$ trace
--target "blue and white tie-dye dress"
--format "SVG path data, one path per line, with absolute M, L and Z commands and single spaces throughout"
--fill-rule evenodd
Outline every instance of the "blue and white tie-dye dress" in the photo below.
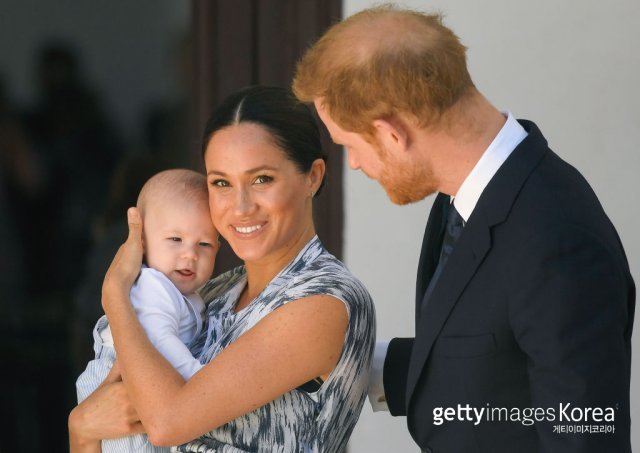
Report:
M 375 338 L 375 315 L 372 301 L 366 289 L 340 261 L 326 251 L 316 235 L 303 249 L 246 308 L 236 313 L 233 308 L 246 284 L 246 274 L 243 266 L 226 273 L 207 283 L 200 293 L 208 304 L 206 315 L 208 326 L 191 346 L 192 353 L 204 364 L 216 357 L 222 350 L 274 310 L 291 301 L 314 295 L 330 295 L 345 303 L 349 316 L 348 327 L 341 356 L 335 368 L 318 390 L 310 393 L 296 388 L 254 411 L 237 418 L 191 442 L 173 449 L 180 452 L 218 452 L 222 453 L 253 452 L 340 452 L 344 450 L 348 439 L 357 421 L 367 392 L 368 376 Z

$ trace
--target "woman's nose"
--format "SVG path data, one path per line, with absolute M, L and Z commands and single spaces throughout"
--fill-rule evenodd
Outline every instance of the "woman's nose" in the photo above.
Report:
M 237 215 L 245 215 L 249 214 L 253 211 L 255 207 L 255 203 L 252 197 L 252 195 L 248 189 L 240 188 L 242 189 L 237 190 L 235 200 L 234 206 L 234 210 Z

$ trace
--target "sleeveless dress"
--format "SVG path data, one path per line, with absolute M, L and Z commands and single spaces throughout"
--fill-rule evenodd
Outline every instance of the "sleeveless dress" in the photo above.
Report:
M 318 390 L 312 393 L 299 389 L 294 389 L 256 410 L 239 417 L 191 442 L 172 449 L 178 452 L 208 452 L 224 453 L 257 452 L 261 453 L 320 452 L 330 453 L 343 451 L 359 416 L 367 391 L 369 372 L 375 339 L 375 313 L 371 297 L 365 288 L 340 261 L 326 251 L 316 235 L 303 249 L 267 286 L 247 307 L 235 314 L 234 307 L 246 283 L 246 274 L 243 265 L 208 282 L 200 292 L 204 300 L 209 302 L 205 316 L 207 325 L 200 336 L 191 345 L 192 352 L 204 365 L 216 357 L 222 350 L 274 310 L 291 301 L 314 295 L 330 295 L 342 301 L 348 312 L 348 326 L 341 356 L 335 368 Z

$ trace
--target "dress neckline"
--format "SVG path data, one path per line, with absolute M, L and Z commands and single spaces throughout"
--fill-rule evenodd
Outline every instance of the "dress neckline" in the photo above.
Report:
M 263 293 L 287 275 L 298 270 L 298 263 L 302 262 L 305 263 L 311 262 L 317 258 L 323 251 L 323 247 L 317 235 L 317 234 L 312 237 L 291 261 L 279 272 L 273 278 L 245 307 L 240 310 L 236 311 L 235 308 L 240 297 L 247 285 L 248 281 L 246 272 L 246 268 L 242 265 L 242 274 L 238 281 L 229 291 L 229 296 L 225 308 L 233 315 L 238 315 L 243 313 L 261 299 Z

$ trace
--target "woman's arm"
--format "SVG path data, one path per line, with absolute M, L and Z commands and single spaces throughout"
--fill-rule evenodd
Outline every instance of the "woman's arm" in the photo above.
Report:
M 270 314 L 228 347 L 199 372 L 186 382 L 150 343 L 139 323 L 129 301 L 129 292 L 142 258 L 141 226 L 137 212 L 133 209 L 130 216 L 130 233 L 127 241 L 120 250 L 107 274 L 103 288 L 103 304 L 110 322 L 124 383 L 152 443 L 159 445 L 174 445 L 191 440 L 241 415 L 256 409 L 317 376 L 329 374 L 335 366 L 341 354 L 348 322 L 347 310 L 342 302 L 330 296 L 313 296 L 289 303 Z
M 126 389 L 121 381 L 117 363 L 114 366 L 101 385 L 86 399 L 71 411 L 68 421 L 70 448 L 70 453 L 92 453 L 101 451 L 101 439 L 114 438 L 143 432 L 143 428 L 127 394 Z

